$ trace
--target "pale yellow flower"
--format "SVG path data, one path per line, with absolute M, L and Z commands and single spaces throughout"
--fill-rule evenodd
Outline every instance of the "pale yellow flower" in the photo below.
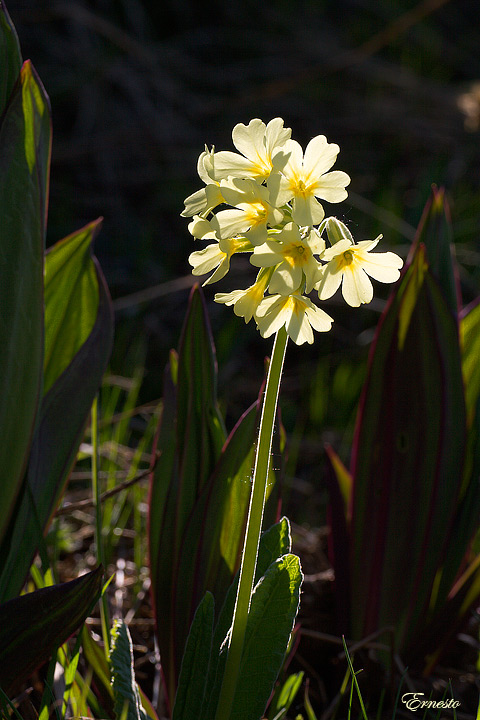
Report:
M 284 325 L 287 333 L 296 344 L 300 345 L 306 342 L 312 344 L 314 339 L 312 328 L 323 333 L 330 330 L 333 320 L 329 315 L 319 308 L 308 298 L 296 293 L 288 295 L 273 295 L 265 297 L 257 308 L 256 317 L 258 328 L 263 337 L 268 337 L 279 330 Z
M 202 188 L 186 198 L 184 202 L 185 207 L 181 214 L 182 216 L 189 217 L 202 214 L 207 214 L 224 201 L 220 191 L 219 182 L 215 175 L 215 157 L 214 148 L 210 152 L 206 146 L 205 151 L 200 154 L 197 164 L 197 170 L 200 177 L 206 185 Z
M 378 243 L 382 236 L 380 235 L 373 241 L 362 241 L 354 245 L 348 237 L 340 240 L 322 254 L 322 259 L 329 262 L 321 271 L 321 278 L 315 287 L 318 291 L 319 299 L 324 300 L 331 297 L 341 285 L 343 298 L 350 306 L 355 307 L 371 301 L 373 297 L 373 289 L 372 284 L 368 276 L 385 283 L 395 282 L 399 278 L 403 260 L 393 252 L 377 253 L 370 252 Z
M 327 142 L 325 136 L 321 135 L 312 139 L 308 144 L 304 155 L 302 148 L 298 142 L 290 140 L 286 143 L 279 154 L 288 159 L 280 171 L 271 174 L 268 180 L 268 185 L 271 195 L 271 203 L 280 208 L 286 203 L 292 201 L 292 218 L 299 226 L 312 226 L 320 223 L 324 217 L 324 210 L 317 198 L 334 203 L 343 201 L 348 196 L 345 188 L 350 182 L 350 177 L 344 172 L 340 171 L 326 172 L 334 165 L 340 146 Z
M 261 270 L 257 277 L 256 282 L 245 290 L 235 290 L 229 293 L 219 293 L 215 294 L 215 301 L 219 303 L 223 303 L 229 306 L 233 305 L 234 313 L 240 317 L 244 317 L 246 324 L 250 321 L 252 317 L 256 317 L 256 312 L 258 307 L 264 296 L 264 293 L 268 284 L 271 272 L 267 270 Z
M 233 254 L 252 250 L 251 244 L 244 238 L 225 238 L 216 243 L 212 244 L 201 250 L 191 253 L 188 259 L 193 268 L 192 274 L 196 276 L 203 275 L 214 270 L 213 274 L 202 284 L 207 285 L 216 282 L 226 275 L 230 267 L 230 260 Z
M 267 188 L 259 184 L 254 179 L 238 178 L 230 178 L 220 182 L 220 190 L 226 202 L 234 207 L 233 209 L 219 211 L 211 220 L 212 227 L 220 238 L 241 234 L 246 235 L 253 245 L 260 245 L 268 239 L 268 226 L 273 227 L 283 220 L 283 213 L 270 205 L 269 200 L 269 194 Z
M 299 289 L 304 276 L 306 284 L 306 294 L 311 291 L 317 279 L 319 267 L 319 263 L 313 255 L 323 253 L 326 244 L 321 237 L 313 231 L 302 239 L 299 228 L 291 221 L 280 232 L 276 233 L 263 245 L 254 248 L 250 261 L 255 267 L 271 267 L 276 266 L 269 284 L 269 289 L 271 293 L 289 294 Z
M 233 144 L 241 154 L 223 150 L 215 155 L 215 172 L 216 180 L 229 177 L 246 178 L 252 178 L 262 181 L 269 177 L 273 166 L 273 157 L 285 144 L 291 136 L 291 129 L 283 127 L 283 119 L 275 118 L 266 125 L 259 119 L 252 119 L 247 126 L 241 123 L 235 126 L 232 133 Z

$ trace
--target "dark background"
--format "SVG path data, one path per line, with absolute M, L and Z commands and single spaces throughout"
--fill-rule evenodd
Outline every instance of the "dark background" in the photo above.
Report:
M 383 246 L 405 257 L 432 183 L 447 187 L 465 302 L 472 300 L 480 286 L 480 249 L 478 242 L 480 159 L 479 139 L 480 91 L 471 88 L 480 78 L 480 12 L 471 1 L 353 0 L 262 0 L 194 2 L 190 0 L 111 0 L 59 2 L 48 0 L 10 0 L 7 5 L 21 41 L 24 58 L 31 58 L 52 101 L 53 145 L 48 243 L 52 243 L 100 215 L 106 219 L 95 247 L 116 304 L 117 331 L 111 371 L 129 374 L 138 362 L 146 363 L 142 399 L 161 397 L 161 376 L 170 346 L 176 346 L 187 304 L 190 267 L 186 258 L 195 246 L 180 215 L 185 197 L 203 185 L 196 175 L 196 159 L 206 143 L 220 149 L 232 149 L 231 130 L 236 123 L 281 116 L 302 145 L 320 133 L 342 147 L 335 169 L 346 171 L 352 178 L 347 201 L 325 209 L 347 222 L 357 240 L 384 234 Z M 369 308 L 349 309 L 337 296 L 326 304 L 335 321 L 333 331 L 310 347 L 289 347 L 282 396 L 283 416 L 290 438 L 289 472 L 307 489 L 316 481 L 324 440 L 332 440 L 347 458 L 368 346 L 389 288 L 376 283 L 376 298 Z M 230 427 L 256 395 L 271 342 L 261 339 L 252 324 L 246 326 L 230 309 L 213 303 L 213 291 L 246 287 L 253 278 L 247 263 L 237 262 L 228 278 L 205 292 L 219 358 L 220 388 Z M 471 108 L 469 119 L 460 108 L 467 93 Z M 148 288 L 147 299 L 129 295 Z

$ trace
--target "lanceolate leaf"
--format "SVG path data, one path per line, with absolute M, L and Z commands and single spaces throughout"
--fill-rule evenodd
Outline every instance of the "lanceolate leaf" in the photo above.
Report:
M 111 650 L 110 659 L 113 691 L 114 695 L 114 710 L 116 718 L 125 718 L 125 720 L 146 720 L 146 716 L 141 705 L 139 692 L 136 682 L 133 663 L 133 648 L 130 634 L 127 625 L 121 620 L 116 619 L 111 632 Z
M 460 496 L 465 445 L 465 413 L 460 356 L 456 321 L 425 264 L 425 252 L 421 244 L 382 317 L 370 355 L 369 370 L 361 401 L 352 460 L 354 481 L 351 546 L 351 599 L 353 631 L 355 637 L 361 637 L 386 625 L 395 625 L 397 641 L 401 647 L 418 630 L 417 626 L 427 609 L 433 585 L 454 525 L 454 511 Z
M 186 528 L 173 589 L 176 609 L 175 637 L 179 652 L 182 652 L 191 619 L 196 608 L 207 589 L 213 593 L 217 606 L 221 607 L 238 565 L 241 550 L 251 488 L 250 475 L 253 459 L 253 449 L 258 423 L 258 406 L 256 402 L 243 416 L 226 442 L 214 472 L 204 488 L 192 513 Z
M 328 525 L 330 529 L 328 540 L 329 558 L 335 570 L 335 611 L 337 622 L 337 634 L 350 634 L 350 549 L 349 545 L 350 527 L 351 496 L 353 484 L 352 477 L 332 448 L 327 445 L 326 450 L 328 461 L 326 469 L 326 479 L 329 497 L 327 512 Z
M 97 275 L 91 252 L 92 243 L 100 228 L 101 220 L 97 220 L 62 240 L 47 251 L 45 262 L 45 340 L 44 363 L 44 394 L 46 394 L 57 378 L 68 366 L 75 355 L 91 333 L 98 315 L 99 295 Z
M 16 508 L 14 519 L 10 527 L 8 554 L 0 576 L 0 600 L 9 599 L 19 593 L 38 545 L 39 535 L 44 531 L 61 495 L 82 438 L 92 402 L 100 384 L 110 355 L 113 331 L 113 322 L 111 304 L 104 278 L 98 264 L 90 257 L 83 270 L 89 275 L 93 272 L 96 278 L 98 305 L 93 326 L 89 335 L 75 354 L 69 358 L 69 364 L 55 379 L 42 401 L 23 491 Z M 65 317 L 65 330 L 59 329 L 57 342 L 62 345 L 64 333 L 68 335 L 70 325 Z M 71 304 L 69 310 L 79 319 L 80 311 Z M 48 293 L 51 302 L 61 302 L 60 298 Z M 66 265 L 62 272 L 69 274 L 70 270 Z M 69 345 L 73 353 L 76 346 Z M 72 276 L 77 276 L 75 267 Z M 81 306 L 85 311 L 86 303 Z
M 222 607 L 214 631 L 210 663 L 206 689 L 204 706 L 198 720 L 208 720 L 215 715 L 223 674 L 226 657 L 226 649 L 227 635 L 232 623 L 239 576 L 238 571 L 229 589 Z M 283 517 L 280 521 L 263 533 L 260 539 L 255 578 L 255 585 L 259 583 L 262 578 L 273 563 L 290 552 L 291 546 L 290 524 L 287 518 Z
M 465 387 L 465 395 L 469 424 L 471 424 L 475 413 L 476 404 L 480 394 L 480 301 L 478 298 L 474 303 L 463 311 L 461 315 L 460 328 L 460 334 L 462 350 L 462 363 Z
M 439 189 L 434 185 L 420 222 L 410 256 L 412 257 L 420 242 L 425 246 L 429 263 L 430 270 L 433 276 L 438 282 L 447 304 L 454 316 L 458 314 L 461 303 L 458 274 L 454 257 L 453 235 L 452 231 L 449 206 L 443 188 Z
M 30 63 L 26 62 L 9 98 L 4 114 L 0 119 L 0 393 L 2 399 L 0 415 L 0 506 L 2 510 L 0 521 L 0 544 L 5 535 L 24 473 L 42 386 L 43 336 L 43 256 L 48 188 L 48 171 L 50 152 L 50 116 L 47 96 Z M 2 9 L 0 15 L 4 33 L 6 17 Z
M 183 656 L 178 688 L 173 711 L 172 720 L 189 720 L 193 718 L 198 718 L 205 694 L 207 677 L 210 658 L 214 617 L 214 600 L 212 594 L 207 592 L 198 607 L 193 620 Z
M 101 567 L 70 582 L 45 588 L 13 599 L 0 606 L 0 685 L 6 693 L 16 683 L 21 683 L 40 665 L 47 660 L 55 649 L 66 641 L 85 619 L 100 595 L 103 571 Z
M 19 75 L 22 62 L 20 48 L 17 35 L 6 8 L 4 2 L 0 2 L 0 66 L 1 70 L 0 77 L 0 118 L 3 112 L 14 85 Z
M 156 613 L 160 650 L 163 660 L 163 668 L 166 673 L 170 700 L 174 697 L 183 646 L 179 652 L 172 630 L 176 614 L 175 595 L 180 550 L 188 520 L 208 479 L 213 471 L 225 440 L 225 432 L 216 399 L 216 364 L 213 343 L 203 299 L 198 287 L 192 290 L 187 317 L 182 333 L 178 358 L 166 371 L 164 393 L 164 404 L 157 445 L 160 456 L 156 465 L 151 487 L 149 526 L 150 558 L 152 573 L 152 591 Z M 185 619 L 189 626 L 191 616 Z
M 299 605 L 300 589 L 303 578 L 298 557 L 290 554 L 274 561 L 255 588 L 252 598 L 247 625 L 239 677 L 231 716 L 231 720 L 260 720 L 264 711 L 283 662 Z

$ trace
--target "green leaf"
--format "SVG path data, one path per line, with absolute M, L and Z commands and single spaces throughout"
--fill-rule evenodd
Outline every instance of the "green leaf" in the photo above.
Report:
M 151 490 L 149 528 L 150 558 L 152 578 L 152 590 L 156 615 L 160 650 L 170 699 L 174 697 L 183 648 L 193 613 L 181 618 L 185 631 L 178 642 L 175 636 L 173 618 L 177 616 L 175 597 L 179 557 L 189 519 L 207 482 L 215 467 L 225 440 L 225 433 L 216 398 L 216 364 L 214 347 L 203 298 L 197 286 L 192 291 L 181 339 L 178 357 L 166 370 L 162 413 L 157 444 L 160 455 L 155 467 Z
M 278 687 L 272 700 L 269 706 L 269 720 L 281 720 L 285 717 L 299 690 L 303 681 L 304 673 L 303 671 L 290 675 L 283 684 Z
M 289 554 L 275 561 L 256 586 L 253 592 L 245 636 L 243 654 L 233 706 L 231 720 L 259 720 L 262 716 L 279 672 L 282 666 L 290 637 L 298 610 L 301 584 L 303 579 L 299 559 L 296 555 Z
M 460 305 L 460 293 L 457 268 L 454 256 L 453 235 L 449 207 L 445 194 L 444 188 L 439 189 L 433 184 L 431 195 L 427 203 L 420 221 L 410 256 L 411 258 L 421 243 L 426 249 L 430 272 L 440 285 L 443 296 L 453 315 L 457 316 Z
M 193 620 L 183 656 L 177 693 L 173 710 L 172 720 L 189 720 L 194 717 L 198 717 L 205 693 L 207 676 L 211 650 L 214 616 L 214 599 L 212 594 L 207 592 L 198 607 Z
M 460 334 L 462 350 L 462 364 L 465 387 L 465 396 L 469 426 L 472 423 L 477 401 L 480 395 L 480 365 L 479 361 L 480 353 L 480 299 L 478 299 L 462 312 L 460 324 Z
M 98 282 L 94 263 L 91 254 L 92 243 L 100 228 L 101 220 L 97 220 L 59 242 L 47 251 L 45 262 L 45 339 L 44 366 L 44 394 L 46 394 L 60 374 L 66 369 L 93 329 L 98 314 L 99 296 Z
M 123 620 L 116 619 L 111 630 L 111 646 L 110 659 L 114 700 L 114 710 L 116 718 L 124 718 L 124 720 L 146 720 L 146 715 L 142 708 L 138 688 L 136 683 L 133 662 L 133 648 L 130 634 L 127 626 Z
M 258 424 L 258 404 L 256 403 L 242 416 L 225 444 L 215 469 L 197 501 L 186 528 L 173 589 L 174 596 L 176 641 L 179 648 L 184 646 L 190 622 L 196 607 L 207 590 L 213 593 L 218 606 L 222 605 L 239 563 L 251 488 L 250 476 L 253 459 L 253 450 Z
M 35 669 L 48 659 L 56 648 L 67 640 L 86 618 L 99 596 L 101 591 L 103 570 L 99 568 L 70 582 L 45 588 L 20 596 L 0 605 L 0 685 L 7 693 L 14 684 L 23 682 Z
M 18 594 L 23 584 L 39 541 L 60 498 L 83 436 L 92 401 L 98 389 L 110 355 L 113 331 L 113 323 L 111 303 L 103 276 L 95 259 L 89 258 L 89 263 L 84 265 L 84 272 L 89 275 L 93 271 L 96 275 L 98 306 L 94 324 L 90 333 L 75 355 L 69 358 L 69 364 L 56 379 L 42 400 L 37 426 L 32 445 L 27 474 L 22 493 L 18 500 L 13 521 L 10 528 L 4 562 L 0 576 L 0 600 L 8 599 Z M 48 292 L 49 302 L 61 302 L 60 297 Z M 70 311 L 78 319 L 80 313 L 70 302 Z M 74 266 L 73 277 L 76 277 L 76 255 L 71 260 Z M 64 334 L 58 333 L 57 343 L 62 344 Z M 61 272 L 70 274 L 66 265 Z M 71 351 L 75 350 L 76 345 L 70 345 Z M 65 317 L 65 327 L 70 327 Z M 89 307 L 85 302 L 81 308 Z M 76 236 L 71 236 L 73 243 Z
M 30 63 L 26 62 L 21 69 L 20 78 L 9 98 L 4 115 L 0 119 L 0 260 L 0 392 L 2 398 L 0 464 L 0 505 L 2 509 L 0 521 L 0 543 L 5 536 L 26 466 L 42 387 L 43 339 L 43 257 L 48 188 L 48 176 L 51 138 L 48 99 Z M 7 15 L 0 13 L 4 27 Z
M 205 701 L 199 720 L 209 720 L 210 717 L 214 717 L 222 680 L 225 660 L 225 643 L 232 621 L 237 591 L 239 576 L 238 571 L 229 589 L 218 618 L 214 632 Z M 283 517 L 280 521 L 263 533 L 260 539 L 255 578 L 255 584 L 257 585 L 274 562 L 289 553 L 291 549 L 291 542 L 290 525 L 287 518 Z
M 425 623 L 432 590 L 448 544 L 457 540 L 450 537 L 461 492 L 465 444 L 465 412 L 460 354 L 456 321 L 426 265 L 424 248 L 420 245 L 406 270 L 381 319 L 371 351 L 368 374 L 361 399 L 353 451 L 352 473 L 354 477 L 351 546 L 351 590 L 352 630 L 355 638 L 360 638 L 385 626 L 395 625 L 398 647 L 403 648 Z
M 17 35 L 4 3 L 3 1 L 0 5 L 0 66 L 1 70 L 0 77 L 0 117 L 1 117 L 19 74 L 22 62 L 20 47 Z

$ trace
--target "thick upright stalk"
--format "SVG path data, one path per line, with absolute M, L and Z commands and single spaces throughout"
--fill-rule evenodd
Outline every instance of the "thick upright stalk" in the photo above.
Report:
M 283 365 L 288 336 L 283 326 L 276 335 L 268 372 L 257 445 L 252 487 L 236 601 L 225 669 L 215 720 L 229 720 L 234 699 L 240 668 L 244 640 L 257 561 L 258 548 L 262 525 L 274 423 Z

